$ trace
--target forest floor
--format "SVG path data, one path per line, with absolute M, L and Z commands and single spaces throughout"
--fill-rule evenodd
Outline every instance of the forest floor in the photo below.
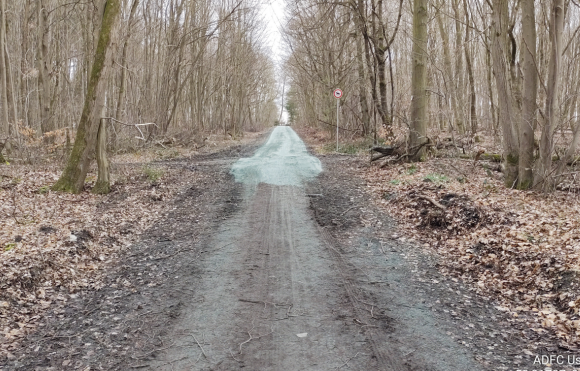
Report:
M 529 192 L 503 191 L 499 175 L 453 158 L 413 165 L 396 164 L 382 170 L 369 163 L 369 156 L 324 153 L 315 133 L 299 132 L 322 161 L 324 172 L 301 192 L 277 193 L 264 186 L 250 215 L 245 188 L 234 182 L 228 170 L 239 157 L 249 157 L 265 139 L 265 134 L 246 136 L 243 142 L 228 142 L 182 157 L 170 149 L 139 157 L 126 155 L 115 160 L 116 184 L 109 196 L 54 194 L 47 189 L 58 176 L 58 169 L 0 166 L 2 269 L 0 307 L 0 370 L 17 370 L 240 369 L 272 369 L 272 359 L 259 359 L 280 339 L 277 335 L 288 321 L 308 329 L 288 341 L 299 355 L 316 350 L 329 352 L 330 358 L 311 359 L 310 369 L 466 370 L 507 370 L 531 368 L 536 355 L 574 354 L 577 345 L 574 331 L 576 288 L 575 270 L 576 218 L 554 213 L 553 205 L 564 214 L 577 204 L 566 194 L 544 196 Z M 270 213 L 269 198 L 285 200 L 278 214 L 285 215 L 295 208 L 308 210 L 318 226 L 309 233 L 319 239 L 311 259 L 298 264 L 319 273 L 313 283 L 303 271 L 297 278 L 287 271 L 294 288 L 308 282 L 313 291 L 322 286 L 326 299 L 312 308 L 283 301 L 266 301 L 259 292 L 243 291 L 253 283 L 277 274 L 277 265 L 303 258 L 298 250 L 289 257 L 255 247 L 242 254 L 226 238 L 249 219 Z M 234 315 L 241 318 L 220 334 L 233 336 L 223 341 L 232 356 L 216 360 L 209 332 L 186 331 L 190 310 L 212 301 L 213 283 L 227 282 L 223 269 L 227 266 L 241 269 L 223 292 L 223 303 L 208 307 L 198 322 L 228 313 L 230 295 L 236 300 Z M 542 223 L 537 231 L 524 221 Z M 291 225 L 293 219 L 283 219 L 276 225 Z M 271 259 L 273 268 L 257 269 Z M 235 260 L 222 262 L 231 253 Z M 322 313 L 321 324 L 312 325 Z M 250 285 L 236 287 L 238 280 Z M 321 336 L 323 329 L 333 336 Z M 275 345 L 274 354 L 282 354 Z
M 109 283 L 109 272 L 125 258 L 129 247 L 143 238 L 143 233 L 170 213 L 175 199 L 190 187 L 207 182 L 211 175 L 197 171 L 199 165 L 187 160 L 194 156 L 198 158 L 210 157 L 220 151 L 236 155 L 242 146 L 253 142 L 264 134 L 247 133 L 244 139 L 236 141 L 216 138 L 200 149 L 156 147 L 127 154 L 118 155 L 111 158 L 112 189 L 110 194 L 105 196 L 94 195 L 89 191 L 96 180 L 96 172 L 90 172 L 84 192 L 77 195 L 51 192 L 50 188 L 60 175 L 63 165 L 49 161 L 38 161 L 31 165 L 0 164 L 0 334 L 0 359 L 12 359 L 12 353 L 21 346 L 21 341 L 44 325 L 46 312 L 57 318 L 63 317 L 63 308 L 85 290 L 99 290 Z M 123 286 L 123 282 L 112 283 Z

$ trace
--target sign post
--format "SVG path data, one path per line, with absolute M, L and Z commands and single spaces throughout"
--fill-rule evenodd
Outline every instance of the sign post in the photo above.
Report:
M 333 93 L 333 95 L 337 100 L 337 117 L 336 134 L 336 138 L 337 142 L 336 146 L 336 150 L 338 153 L 339 147 L 339 101 L 343 94 L 342 90 L 340 89 L 335 89 Z

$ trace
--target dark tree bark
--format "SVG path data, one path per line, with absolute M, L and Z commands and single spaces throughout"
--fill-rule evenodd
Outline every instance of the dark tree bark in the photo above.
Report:
M 475 82 L 472 63 L 472 60 L 468 43 L 471 37 L 470 17 L 467 4 L 467 0 L 463 0 L 466 23 L 465 43 L 464 50 L 468 77 L 470 89 L 470 123 L 472 135 L 476 135 L 478 128 L 478 123 L 476 107 L 477 105 L 477 97 L 475 89 Z
M 107 132 L 106 128 L 107 126 L 107 119 L 105 119 L 106 107 L 103 106 L 98 130 L 96 148 L 96 158 L 98 166 L 98 177 L 95 185 L 92 190 L 93 193 L 98 194 L 108 194 L 110 191 L 110 180 L 109 163 L 106 152 Z

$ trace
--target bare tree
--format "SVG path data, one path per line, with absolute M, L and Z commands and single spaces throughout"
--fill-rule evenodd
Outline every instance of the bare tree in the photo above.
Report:
M 413 57 L 412 91 L 411 114 L 411 124 L 409 138 L 409 144 L 410 150 L 414 152 L 411 159 L 415 161 L 422 161 L 425 157 L 425 149 L 423 145 L 427 141 L 426 132 L 427 127 L 426 116 L 427 111 L 426 96 L 426 74 L 427 52 L 427 36 L 428 4 L 427 0 L 414 0 L 413 11 Z
M 509 13 L 507 0 L 493 0 L 492 42 L 491 51 L 493 62 L 494 72 L 498 94 L 499 113 L 499 117 L 503 135 L 503 144 L 505 171 L 505 177 L 504 182 L 507 187 L 513 187 L 518 179 L 518 151 L 516 135 L 514 124 L 514 108 L 512 104 L 512 99 L 513 95 L 508 78 L 508 69 L 510 58 L 509 47 L 508 25 Z
M 554 185 L 548 178 L 552 170 L 553 134 L 556 123 L 556 114 L 559 91 L 559 73 L 561 54 L 562 49 L 561 42 L 561 38 L 564 20 L 564 13 L 563 0 L 553 0 L 552 7 L 550 29 L 551 49 L 549 65 L 545 109 L 545 116 L 540 145 L 540 157 L 534 179 L 534 183 L 538 186 L 544 189 L 550 189 Z
M 524 80 L 523 87 L 522 122 L 520 128 L 519 173 L 518 189 L 527 189 L 531 187 L 533 182 L 534 150 L 534 131 L 536 127 L 537 107 L 537 93 L 538 77 L 536 67 L 536 29 L 534 0 L 522 0 L 522 25 L 524 62 L 522 67 Z
M 105 95 L 106 79 L 107 65 L 111 59 L 112 50 L 110 46 L 115 30 L 121 6 L 120 0 L 106 0 L 100 28 L 98 41 L 91 70 L 83 112 L 79 122 L 75 142 L 66 167 L 60 178 L 53 186 L 53 190 L 79 193 L 83 189 L 86 177 L 97 143 L 97 137 Z
M 0 133 L 7 135 L 9 134 L 9 117 L 8 98 L 7 100 L 8 92 L 7 81 L 9 72 L 6 65 L 6 58 L 5 54 L 6 48 L 6 7 L 5 0 L 0 0 L 0 99 L 1 97 L 0 103 L 1 113 L 0 120 L 2 121 L 0 125 Z

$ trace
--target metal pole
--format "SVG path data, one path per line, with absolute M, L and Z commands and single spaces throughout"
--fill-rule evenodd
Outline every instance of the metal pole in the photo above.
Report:
M 339 99 L 337 99 L 337 119 L 336 136 L 337 143 L 336 148 L 337 153 L 339 149 L 339 113 Z

